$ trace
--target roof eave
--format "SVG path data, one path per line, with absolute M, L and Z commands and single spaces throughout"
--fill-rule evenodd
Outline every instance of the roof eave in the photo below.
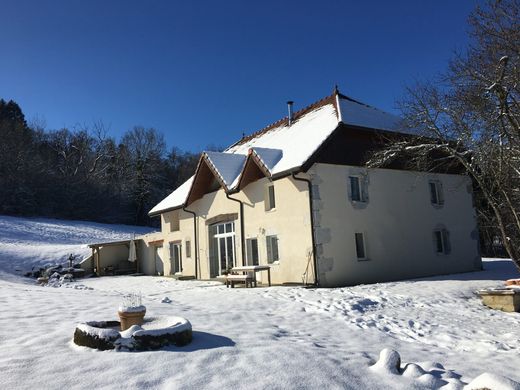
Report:
M 177 210 L 186 207 L 184 203 L 182 205 L 170 207 L 165 209 L 163 209 L 153 212 L 149 212 L 148 215 L 150 217 L 155 217 L 159 216 L 164 213 Z

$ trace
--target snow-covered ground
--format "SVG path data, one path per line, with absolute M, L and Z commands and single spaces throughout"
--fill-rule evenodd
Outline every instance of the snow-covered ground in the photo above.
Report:
M 85 279 L 55 288 L 36 286 L 33 280 L 0 273 L 0 374 L 0 389 L 69 388 L 247 388 L 252 389 L 279 388 L 398 389 L 460 388 L 485 372 L 520 381 L 520 314 L 495 311 L 485 308 L 474 293 L 476 289 L 501 285 L 504 279 L 518 277 L 518 273 L 509 260 L 485 259 L 483 272 L 334 289 L 306 289 L 297 287 L 245 288 L 227 289 L 217 282 L 179 281 L 162 277 L 136 277 L 126 276 Z M 74 345 L 71 340 L 76 324 L 86 320 L 117 320 L 117 310 L 125 294 L 141 292 L 149 316 L 180 316 L 189 319 L 194 329 L 194 341 L 186 347 L 147 352 L 96 351 Z M 57 228 L 41 229 L 42 235 L 15 233 L 25 222 L 13 220 L 13 230 L 7 218 L 1 217 L 0 244 L 0 266 L 8 271 L 13 269 L 9 251 L 4 249 L 7 237 L 12 245 L 30 242 L 21 258 L 27 266 L 32 258 L 39 262 L 40 245 L 49 245 L 49 257 L 55 244 L 60 254 L 61 244 L 80 245 L 81 223 L 53 222 L 63 226 L 63 238 Z M 402 360 L 400 372 L 394 372 L 385 364 L 373 366 L 384 347 L 399 351 Z M 85 223 L 84 239 L 88 242 L 109 237 L 110 226 Z M 79 230 L 72 240 L 68 234 L 73 230 Z M 495 389 L 506 388 L 504 383 Z M 55 240 L 46 235 L 50 231 Z
M 86 244 L 98 242 L 114 241 L 132 238 L 134 234 L 144 234 L 153 230 L 146 227 L 122 225 L 112 225 L 81 221 L 69 221 L 41 218 L 19 218 L 0 215 L 0 272 L 19 273 L 31 270 L 33 266 L 37 268 L 43 266 L 66 262 L 70 254 L 76 255 L 78 260 L 90 254 L 91 251 Z

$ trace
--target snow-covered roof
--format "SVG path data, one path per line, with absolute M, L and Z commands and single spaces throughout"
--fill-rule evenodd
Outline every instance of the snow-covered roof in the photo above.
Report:
M 246 160 L 246 155 L 215 152 L 204 152 L 209 162 L 217 173 L 227 189 L 231 189 L 233 183 L 238 180 Z
M 253 155 L 262 163 L 264 170 L 272 176 L 287 172 L 297 171 L 330 136 L 340 123 L 372 129 L 405 132 L 401 118 L 362 103 L 341 94 L 336 90 L 333 94 L 296 113 L 291 124 L 284 118 L 249 136 L 244 137 L 221 153 L 215 152 L 204 152 L 202 156 L 211 165 L 212 169 L 224 185 L 226 191 L 232 191 L 237 188 L 248 156 Z M 152 209 L 149 214 L 153 215 L 185 205 L 194 177 L 192 177 L 171 194 Z
M 277 149 L 263 148 L 255 147 L 250 150 L 258 157 L 258 158 L 269 172 L 272 174 L 273 169 L 276 165 L 283 157 L 283 149 Z
M 185 202 L 191 187 L 194 177 L 193 175 L 185 182 L 164 199 L 153 208 L 150 210 L 149 215 L 155 215 L 165 211 L 171 209 L 182 206 Z
M 344 124 L 368 128 L 392 131 L 404 131 L 404 127 L 401 118 L 392 114 L 380 110 L 342 95 L 338 95 L 340 118 Z
M 241 154 L 247 155 L 251 148 L 256 151 L 259 157 L 268 159 L 271 166 L 266 165 L 271 173 L 273 175 L 300 167 L 312 154 L 323 141 L 335 130 L 338 125 L 338 117 L 334 105 L 332 102 L 309 112 L 298 118 L 289 126 L 286 120 L 276 126 L 272 127 L 258 136 L 244 142 L 236 144 L 225 151 L 226 153 Z M 268 149 L 275 149 L 280 151 L 277 156 Z

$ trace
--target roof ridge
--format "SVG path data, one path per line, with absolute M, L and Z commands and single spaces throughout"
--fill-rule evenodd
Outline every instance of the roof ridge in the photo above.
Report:
M 365 103 L 364 103 L 346 95 L 340 92 L 337 93 L 339 97 L 353 102 L 367 106 L 369 105 Z
M 335 98 L 337 92 L 335 90 L 333 93 L 315 102 L 310 104 L 294 113 L 293 123 L 299 120 L 302 116 L 315 109 L 325 105 L 327 101 L 332 100 L 331 103 L 336 107 Z M 225 149 L 228 150 L 232 148 L 232 147 L 240 145 L 246 142 L 277 127 L 288 120 L 288 116 L 284 116 L 284 117 L 247 136 L 243 137 L 239 140 Z M 337 106 L 336 111 L 338 110 Z
M 394 114 L 393 114 L 379 108 L 360 101 L 338 92 L 338 96 L 343 99 L 345 99 L 350 101 L 364 106 L 375 110 L 385 114 L 395 116 L 399 116 Z

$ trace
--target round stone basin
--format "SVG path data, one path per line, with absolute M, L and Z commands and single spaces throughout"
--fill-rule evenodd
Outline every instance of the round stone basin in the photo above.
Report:
M 150 317 L 144 320 L 143 325 L 134 325 L 124 331 L 120 331 L 120 321 L 92 321 L 78 324 L 74 333 L 74 343 L 78 345 L 103 350 L 107 350 L 114 349 L 120 351 L 138 351 L 158 349 L 169 345 L 182 346 L 189 344 L 192 339 L 192 328 L 191 324 L 187 319 L 180 317 L 169 316 L 167 317 Z

